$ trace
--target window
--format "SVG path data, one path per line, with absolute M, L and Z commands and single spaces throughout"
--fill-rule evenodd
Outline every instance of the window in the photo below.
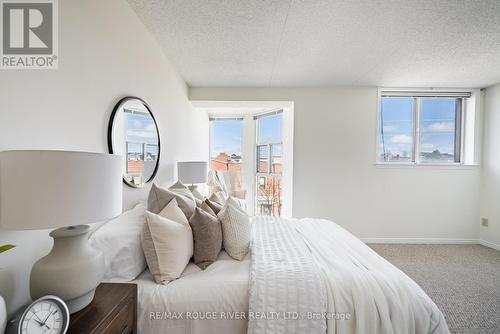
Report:
M 377 158 L 379 162 L 389 163 L 444 164 L 456 164 L 463 163 L 463 152 L 462 147 L 464 110 L 466 105 L 465 100 L 470 97 L 470 93 L 437 93 L 433 92 L 423 93 L 390 92 L 386 93 L 382 92 L 380 103 L 380 119 Z
M 393 161 L 404 162 L 411 162 L 414 158 L 414 121 L 415 99 L 406 97 L 382 97 L 381 101 L 380 128 L 380 139 L 379 158 L 383 161 L 389 162 Z
M 461 162 L 461 136 L 462 128 L 461 124 L 462 104 L 462 99 L 458 98 L 425 98 L 421 99 L 420 118 L 420 162 L 434 162 L 457 163 Z
M 266 187 L 266 177 L 261 177 L 263 176 L 259 177 L 259 181 L 258 183 L 259 189 L 264 190 Z
M 292 216 L 293 181 L 294 107 L 293 102 L 289 101 L 275 102 L 245 101 L 212 101 L 208 102 L 198 101 L 194 104 L 199 111 L 208 113 L 209 121 L 209 164 L 212 170 L 209 176 L 214 176 L 213 169 L 223 169 L 217 173 L 219 180 L 209 178 L 208 191 L 214 191 L 218 180 L 231 192 L 234 187 L 234 172 L 223 172 L 232 168 L 240 168 L 240 191 L 232 191 L 234 196 L 246 200 L 246 211 L 251 215 L 278 215 L 288 217 Z
M 210 119 L 210 166 L 211 170 L 215 170 L 227 172 L 231 176 L 227 176 L 231 179 L 232 190 L 238 191 L 242 189 L 242 147 L 243 125 L 243 120 L 239 118 L 223 119 Z
M 257 133 L 256 138 L 256 183 L 257 187 L 256 210 L 256 214 L 261 215 L 269 215 L 280 216 L 282 207 L 282 131 L 282 111 L 272 112 L 272 113 L 255 117 Z

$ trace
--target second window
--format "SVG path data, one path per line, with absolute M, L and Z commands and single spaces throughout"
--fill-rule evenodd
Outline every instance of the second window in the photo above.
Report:
M 385 163 L 420 163 L 457 164 L 462 162 L 462 141 L 464 106 L 465 96 L 394 96 L 382 94 L 380 101 L 380 118 L 377 161 Z

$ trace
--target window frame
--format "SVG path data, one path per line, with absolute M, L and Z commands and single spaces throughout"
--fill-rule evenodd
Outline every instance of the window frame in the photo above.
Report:
M 264 177 L 266 179 L 264 189 L 267 185 L 268 181 L 267 177 L 280 177 L 282 182 L 284 178 L 283 171 L 279 173 L 273 172 L 273 165 L 272 161 L 273 151 L 273 147 L 277 145 L 281 146 L 282 148 L 281 158 L 283 159 L 284 133 L 281 134 L 281 141 L 267 141 L 259 142 L 259 121 L 264 118 L 281 114 L 282 122 L 284 122 L 283 115 L 283 109 L 264 113 L 253 116 L 255 134 L 254 141 L 254 155 L 255 159 L 254 174 L 254 179 L 259 180 Z M 268 155 L 268 164 L 266 172 L 259 172 L 260 164 L 259 147 L 266 147 Z M 260 215 L 259 211 L 258 192 L 261 183 L 256 181 L 256 186 L 254 200 L 254 211 L 256 215 Z M 282 187 L 280 198 L 281 207 L 280 208 L 280 217 L 283 217 L 284 203 L 283 198 L 284 192 Z M 272 213 L 272 206 L 271 209 L 271 217 Z
M 278 145 L 282 146 L 284 142 L 275 142 L 271 143 L 261 144 L 256 144 L 256 159 L 255 174 L 259 176 L 281 176 L 282 172 L 278 173 L 273 171 L 272 157 L 272 153 L 273 147 Z M 259 171 L 260 166 L 259 153 L 259 148 L 262 147 L 266 147 L 267 149 L 269 162 L 268 163 L 267 170 L 268 171 L 264 172 Z
M 274 173 L 272 170 L 272 152 L 273 146 L 280 145 L 283 149 L 283 135 L 282 133 L 281 141 L 277 142 L 271 141 L 266 141 L 259 143 L 259 121 L 260 119 L 277 115 L 282 114 L 284 110 L 280 109 L 279 110 L 268 112 L 262 114 L 256 115 L 253 117 L 255 124 L 255 157 L 256 161 L 255 170 L 255 174 L 258 176 L 282 176 L 283 173 Z M 267 148 L 269 162 L 267 168 L 267 172 L 260 172 L 259 169 L 260 165 L 258 149 L 262 146 L 266 146 Z
M 379 89 L 377 103 L 377 115 L 375 159 L 375 165 L 390 166 L 441 166 L 445 167 L 460 166 L 470 166 L 465 163 L 465 142 L 467 127 L 466 128 L 467 99 L 471 98 L 473 93 L 471 90 L 430 90 L 386 89 Z M 421 101 L 425 98 L 453 98 L 460 99 L 460 110 L 458 123 L 457 127 L 457 111 L 455 114 L 455 162 L 441 162 L 437 161 L 427 162 L 422 162 L 420 154 L 420 145 L 421 131 L 420 127 L 421 115 Z M 411 162 L 393 161 L 386 161 L 380 157 L 379 151 L 381 136 L 381 127 L 382 97 L 410 97 L 414 99 L 413 108 L 413 153 Z M 456 156 L 458 152 L 459 160 L 457 161 Z M 457 143 L 459 147 L 457 150 Z

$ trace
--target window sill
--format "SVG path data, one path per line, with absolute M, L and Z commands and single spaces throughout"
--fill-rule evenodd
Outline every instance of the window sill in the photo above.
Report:
M 377 168 L 396 168 L 396 169 L 400 168 L 405 169 L 409 168 L 424 169 L 459 169 L 472 170 L 481 166 L 478 164 L 450 164 L 428 163 L 419 163 L 421 164 L 413 163 L 391 163 L 377 162 L 373 164 Z

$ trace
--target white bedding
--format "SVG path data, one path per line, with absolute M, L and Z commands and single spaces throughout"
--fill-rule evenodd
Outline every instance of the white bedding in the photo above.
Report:
M 326 321 L 320 318 L 306 317 L 307 313 L 320 314 L 326 313 L 326 295 L 321 277 L 307 246 L 296 231 L 293 224 L 283 223 L 275 218 L 269 217 L 260 217 L 253 222 L 252 251 L 250 274 L 250 289 L 248 334 L 297 333 L 326 333 Z
M 224 251 L 219 254 L 218 260 L 203 271 L 191 262 L 185 270 L 180 278 L 166 285 L 156 284 L 148 270 L 144 271 L 137 279 L 131 282 L 138 284 L 138 334 L 159 334 L 163 333 L 174 334 L 198 333 L 203 334 L 243 334 L 247 332 L 247 319 L 240 314 L 248 311 L 248 282 L 250 262 L 249 254 L 242 262 L 230 258 Z M 210 320 L 192 319 L 199 314 L 205 316 L 212 316 L 211 312 L 216 312 L 215 316 L 240 317 L 239 319 L 228 319 Z M 160 315 L 151 316 L 151 312 L 161 312 Z M 184 312 L 173 314 L 167 312 Z M 190 316 L 185 312 L 192 312 Z M 177 315 L 180 319 L 173 319 Z
M 332 222 L 318 219 L 286 220 L 266 218 L 255 218 L 253 231 L 261 235 L 254 238 L 251 253 L 241 262 L 232 259 L 223 251 L 218 260 L 203 271 L 190 262 L 180 279 L 165 285 L 156 284 L 147 270 L 132 282 L 138 283 L 138 328 L 140 334 L 182 333 L 199 334 L 247 334 L 261 334 L 324 333 L 333 334 L 400 334 L 449 333 L 444 317 L 435 304 L 415 282 L 344 229 Z M 326 318 L 279 321 L 257 320 L 249 315 L 267 311 L 296 312 L 303 318 L 303 312 L 325 312 Z M 217 320 L 192 319 L 195 312 L 202 315 L 216 317 Z M 238 319 L 221 319 L 222 313 L 227 317 L 239 315 Z M 272 227 L 258 224 L 287 224 Z M 181 319 L 173 319 L 176 315 Z M 186 312 L 191 312 L 190 318 Z
M 258 256 L 252 260 L 250 276 L 257 279 L 250 279 L 250 313 L 262 311 L 277 311 L 282 313 L 297 312 L 296 320 L 283 321 L 279 318 L 275 318 L 255 321 L 250 318 L 249 328 L 252 334 L 276 334 L 303 333 L 302 328 L 314 328 L 308 333 L 326 333 L 319 326 L 327 324 L 327 334 L 410 334 L 449 333 L 445 319 L 437 307 L 419 286 L 401 271 L 381 257 L 358 239 L 336 224 L 327 220 L 311 219 L 279 219 L 259 218 L 254 221 L 254 238 L 251 251 Z M 318 312 L 321 301 L 314 303 L 314 298 L 318 299 L 317 284 L 311 277 L 310 270 L 315 271 L 313 275 L 321 279 L 323 291 L 327 294 L 327 307 L 323 317 L 317 317 L 309 312 Z M 312 267 L 303 258 L 309 258 L 317 265 Z M 279 264 L 277 275 L 267 275 L 266 271 L 274 272 Z M 305 269 L 296 269 L 305 263 Z M 268 285 L 273 289 L 265 289 Z M 267 258 L 260 255 L 265 254 Z

